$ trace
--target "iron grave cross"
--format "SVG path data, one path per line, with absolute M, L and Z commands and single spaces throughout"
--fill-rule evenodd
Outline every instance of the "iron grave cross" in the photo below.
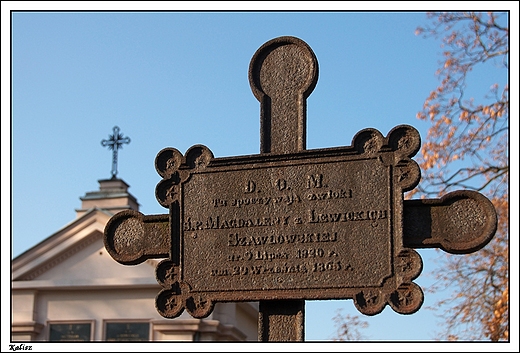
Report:
M 116 178 L 117 172 L 117 163 L 118 149 L 122 148 L 123 143 L 130 144 L 130 137 L 123 137 L 123 134 L 119 132 L 120 130 L 118 126 L 114 126 L 112 135 L 110 135 L 108 140 L 103 139 L 101 142 L 102 146 L 104 147 L 108 146 L 109 150 L 113 150 L 112 163 L 112 171 L 111 169 L 112 178 Z
M 253 56 L 249 69 L 249 81 L 254 95 L 260 102 L 261 130 L 260 155 L 217 158 L 203 145 L 194 145 L 184 155 L 174 148 L 165 148 L 156 155 L 155 167 L 162 180 L 156 185 L 156 197 L 160 204 L 170 210 L 168 215 L 144 215 L 135 211 L 124 211 L 114 215 L 106 225 L 104 239 L 106 249 L 116 261 L 127 265 L 138 264 L 149 258 L 166 258 L 156 268 L 156 279 L 162 287 L 156 298 L 156 309 L 165 318 L 176 318 L 186 309 L 195 318 L 208 317 L 216 302 L 259 301 L 259 341 L 304 341 L 304 300 L 335 299 L 352 299 L 358 310 L 367 315 L 379 314 L 387 305 L 400 314 L 413 314 L 423 304 L 423 291 L 413 281 L 422 272 L 422 259 L 414 248 L 439 247 L 450 253 L 466 253 L 477 251 L 490 241 L 496 230 L 496 215 L 493 204 L 478 192 L 456 191 L 438 199 L 404 201 L 403 193 L 414 188 L 420 180 L 420 168 L 412 158 L 420 149 L 420 136 L 415 128 L 405 125 L 396 126 L 385 136 L 375 129 L 365 129 L 355 134 L 351 146 L 306 150 L 306 100 L 316 85 L 318 77 L 318 63 L 313 51 L 304 41 L 294 37 L 278 37 L 262 45 Z

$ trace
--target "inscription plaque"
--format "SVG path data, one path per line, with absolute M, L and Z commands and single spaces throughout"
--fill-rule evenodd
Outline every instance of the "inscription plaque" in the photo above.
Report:
M 360 304 L 360 310 L 368 314 L 377 313 L 390 300 L 385 298 L 404 285 L 413 287 L 411 280 L 420 273 L 422 264 L 411 250 L 404 251 L 402 241 L 402 193 L 415 187 L 420 177 L 418 165 L 410 158 L 420 149 L 419 133 L 411 126 L 402 125 L 395 128 L 385 137 L 376 129 L 365 129 L 355 136 L 351 147 L 300 151 L 289 155 L 270 155 L 215 158 L 207 147 L 200 145 L 192 147 L 184 156 L 174 148 L 163 149 L 156 158 L 157 171 L 164 178 L 156 187 L 157 200 L 164 206 L 171 207 L 173 218 L 178 219 L 174 248 L 178 250 L 178 265 L 168 260 L 159 265 L 176 276 L 167 276 L 158 271 L 158 280 L 168 286 L 175 284 L 181 294 L 175 294 L 181 302 L 195 296 L 202 302 L 192 314 L 203 316 L 208 314 L 214 302 L 236 300 L 237 295 L 252 300 L 281 299 L 353 298 L 368 290 L 382 300 L 375 305 Z M 411 273 L 403 276 L 399 269 L 403 257 L 410 258 Z M 422 293 L 413 302 L 417 307 L 422 303 Z M 162 313 L 167 316 L 179 314 L 175 311 Z
M 184 254 L 184 276 L 194 290 L 220 290 L 222 283 L 228 283 L 231 290 L 257 290 L 277 288 L 315 288 L 369 285 L 380 286 L 384 279 L 391 275 L 390 222 L 390 169 L 375 158 L 329 162 L 310 162 L 297 161 L 292 165 L 272 166 L 253 165 L 254 171 L 249 168 L 195 173 L 183 186 L 182 195 L 184 209 L 182 231 Z M 357 256 L 370 246 L 381 255 L 371 259 Z M 363 196 L 365 192 L 379 197 L 366 200 Z M 208 260 L 200 263 L 200 257 Z
M 69 342 L 85 342 L 91 340 L 91 323 L 82 323 L 68 324 L 62 323 L 64 324 L 49 324 L 49 341 L 52 342 L 68 341 Z
M 145 322 L 139 323 L 123 323 L 108 322 L 106 325 L 106 341 L 117 341 L 121 342 L 126 341 L 149 341 L 150 331 L 150 324 Z

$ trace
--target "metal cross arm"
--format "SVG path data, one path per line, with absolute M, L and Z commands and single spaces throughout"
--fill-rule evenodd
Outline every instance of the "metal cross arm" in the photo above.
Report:
M 474 191 L 463 190 L 449 193 L 440 199 L 404 200 L 404 219 L 403 246 L 407 248 L 439 248 L 451 254 L 468 254 L 479 250 L 489 243 L 495 233 L 497 224 L 495 210 L 490 201 L 479 193 Z M 119 213 L 112 218 L 107 225 L 105 234 L 106 248 L 117 262 L 127 265 L 133 265 L 141 263 L 150 258 L 168 258 L 172 252 L 171 243 L 170 218 L 169 214 L 146 216 L 139 212 L 131 210 L 126 210 Z
M 149 216 L 133 211 L 124 211 L 113 216 L 106 226 L 104 238 L 106 249 L 115 260 L 123 264 L 137 264 L 149 258 L 165 258 L 156 268 L 156 278 L 162 289 L 156 297 L 156 308 L 163 317 L 174 318 L 186 310 L 196 318 L 208 317 L 216 302 L 260 301 L 259 339 L 263 341 L 302 341 L 304 337 L 304 300 L 352 299 L 358 310 L 367 315 L 377 315 L 388 305 L 399 314 L 411 314 L 420 309 L 424 299 L 422 289 L 413 281 L 422 272 L 422 260 L 415 248 L 438 248 L 457 254 L 474 252 L 489 242 L 496 230 L 497 221 L 495 209 L 489 200 L 477 192 L 456 191 L 438 199 L 404 200 L 404 193 L 416 187 L 420 179 L 420 168 L 412 158 L 419 150 L 421 142 L 418 131 L 410 125 L 398 125 L 385 135 L 375 129 L 365 129 L 354 135 L 350 146 L 306 150 L 306 100 L 314 88 L 318 78 L 318 62 L 310 47 L 297 37 L 280 37 L 265 43 L 253 56 L 249 69 L 249 80 L 254 96 L 260 101 L 261 137 L 260 154 L 215 159 L 210 149 L 197 144 L 183 154 L 174 148 L 165 148 L 156 155 L 155 167 L 161 179 L 154 190 L 158 201 L 170 214 Z

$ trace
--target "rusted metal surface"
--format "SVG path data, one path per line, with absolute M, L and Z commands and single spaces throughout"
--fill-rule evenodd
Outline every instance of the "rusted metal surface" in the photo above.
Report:
M 248 73 L 250 86 L 254 95 L 260 103 L 260 122 L 261 126 L 260 139 L 260 153 L 289 153 L 304 150 L 306 146 L 306 100 L 315 87 L 318 79 L 318 64 L 316 56 L 310 47 L 303 41 L 297 38 L 285 36 L 273 39 L 267 42 L 258 49 L 251 60 Z
M 262 342 L 275 342 L 298 341 L 304 341 L 304 327 L 305 301 L 301 300 L 275 300 L 271 301 L 261 301 L 259 308 L 259 317 L 258 340 Z
M 137 212 L 125 211 L 113 217 L 105 229 L 105 246 L 114 259 L 124 264 L 135 264 L 150 258 L 165 258 L 156 268 L 156 278 L 162 289 L 156 298 L 156 310 L 166 318 L 178 317 L 185 309 L 196 318 L 208 317 L 216 302 L 260 301 L 259 341 L 300 341 L 304 339 L 304 300 L 335 299 L 352 299 L 358 310 L 367 315 L 379 314 L 387 305 L 400 314 L 413 314 L 423 304 L 423 291 L 413 281 L 422 272 L 422 259 L 413 248 L 438 247 L 452 253 L 469 253 L 479 249 L 489 242 L 496 229 L 496 213 L 489 200 L 475 192 L 457 191 L 440 199 L 403 201 L 403 193 L 414 188 L 420 180 L 420 169 L 412 157 L 418 152 L 421 143 L 419 134 L 413 126 L 399 125 L 384 135 L 374 129 L 365 129 L 355 135 L 350 146 L 323 149 L 305 150 L 306 99 L 317 84 L 318 66 L 315 55 L 306 43 L 295 37 L 280 37 L 266 43 L 253 56 L 249 70 L 249 80 L 253 93 L 260 103 L 261 135 L 261 154 L 235 157 L 215 158 L 207 146 L 195 145 L 183 154 L 175 148 L 164 148 L 156 156 L 155 167 L 162 180 L 156 185 L 156 198 L 161 205 L 169 209 L 169 215 L 145 216 Z
M 104 245 L 107 251 L 117 262 L 127 265 L 133 265 L 141 263 L 150 258 L 161 258 L 170 256 L 171 250 L 171 238 L 169 220 L 168 215 L 154 215 L 146 216 L 137 211 L 131 210 L 126 210 L 118 213 L 111 218 L 105 227 Z
M 478 192 L 465 190 L 461 190 L 446 194 L 439 199 L 410 200 L 405 202 L 404 223 L 404 242 L 407 247 L 418 248 L 429 248 L 438 247 L 449 253 L 456 254 L 466 254 L 481 250 L 493 237 L 497 228 L 497 216 L 494 206 L 488 199 Z

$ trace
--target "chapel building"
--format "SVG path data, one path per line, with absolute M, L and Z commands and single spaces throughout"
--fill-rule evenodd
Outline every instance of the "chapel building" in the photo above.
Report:
M 103 239 L 105 225 L 113 215 L 122 210 L 139 210 L 139 205 L 135 197 L 128 192 L 128 183 L 115 177 L 99 181 L 99 190 L 86 193 L 81 199 L 81 208 L 76 210 L 77 217 L 59 230 L 12 260 L 11 276 L 11 336 L 12 342 L 45 341 L 50 342 L 77 341 L 258 341 L 258 303 L 241 302 L 237 303 L 217 303 L 212 313 L 205 319 L 192 318 L 186 311 L 176 319 L 167 319 L 159 315 L 155 307 L 155 298 L 161 289 L 155 278 L 155 267 L 162 259 L 151 259 L 134 266 L 127 266 L 117 263 L 105 250 Z

